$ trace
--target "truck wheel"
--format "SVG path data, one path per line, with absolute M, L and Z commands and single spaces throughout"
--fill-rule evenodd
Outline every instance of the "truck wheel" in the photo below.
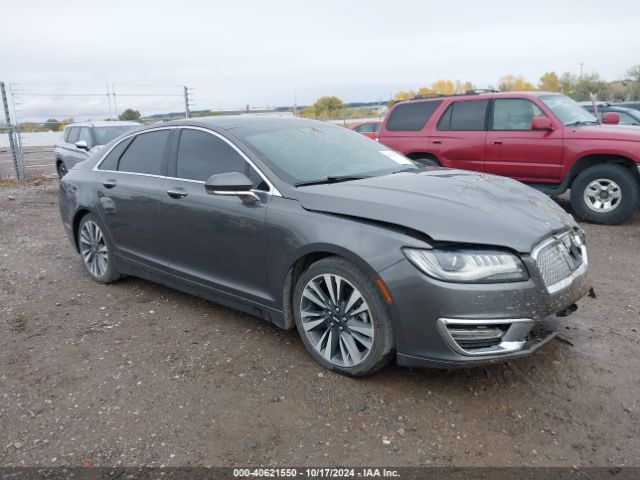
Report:
M 622 223 L 634 213 L 640 202 L 640 183 L 637 177 L 628 168 L 617 164 L 608 163 L 594 166 L 587 169 L 578 175 L 571 188 L 571 201 L 573 209 L 579 218 L 590 222 L 609 225 Z

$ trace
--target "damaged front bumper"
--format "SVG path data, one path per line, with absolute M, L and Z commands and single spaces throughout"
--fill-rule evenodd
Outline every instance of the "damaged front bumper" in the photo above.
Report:
M 575 311 L 575 303 L 590 291 L 586 268 L 572 278 L 571 282 L 562 289 L 551 292 L 546 287 L 533 258 L 526 256 L 522 259 L 531 275 L 527 281 L 495 284 L 461 284 L 440 281 L 423 274 L 407 261 L 401 261 L 384 270 L 380 275 L 391 293 L 394 302 L 391 306 L 397 350 L 397 361 L 399 365 L 416 367 L 453 368 L 500 362 L 529 355 L 555 336 L 555 332 L 542 330 L 541 321 L 556 315 L 565 316 Z

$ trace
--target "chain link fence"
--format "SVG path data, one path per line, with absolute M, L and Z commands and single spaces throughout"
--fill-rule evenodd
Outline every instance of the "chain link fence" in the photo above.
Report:
M 89 91 L 50 91 L 27 86 L 0 82 L 0 91 L 4 121 L 0 120 L 0 178 L 16 178 L 20 180 L 41 176 L 57 176 L 54 148 L 62 139 L 64 127 L 70 123 L 124 119 L 137 121 L 147 124 L 189 117 L 192 99 L 191 90 L 185 86 L 164 87 L 160 90 L 156 87 L 117 88 L 113 85 L 106 86 L 102 93 L 97 89 Z M 144 115 L 139 112 L 166 112 Z

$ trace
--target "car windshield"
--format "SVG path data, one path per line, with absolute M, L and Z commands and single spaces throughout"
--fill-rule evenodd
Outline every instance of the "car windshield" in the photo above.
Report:
M 576 102 L 568 97 L 563 95 L 549 95 L 545 96 L 541 96 L 540 99 L 554 114 L 562 123 L 568 126 L 579 125 L 595 124 L 599 123 L 597 119 L 583 108 Z
M 123 133 L 136 127 L 136 125 L 128 125 L 124 126 L 94 127 L 94 134 L 96 142 L 96 145 L 105 145 Z
M 351 179 L 389 174 L 397 171 L 418 168 L 415 164 L 402 155 L 364 136 L 346 128 L 329 124 L 300 122 L 300 126 L 290 124 L 285 127 L 269 127 L 258 131 L 250 129 L 233 133 L 249 146 L 279 177 L 289 183 L 298 185 L 302 183 L 320 182 L 324 180 Z

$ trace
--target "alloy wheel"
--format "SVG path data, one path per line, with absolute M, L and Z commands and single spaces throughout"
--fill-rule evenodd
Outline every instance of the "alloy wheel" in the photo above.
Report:
M 332 364 L 343 367 L 353 367 L 363 362 L 372 349 L 374 341 L 374 328 L 369 307 L 360 291 L 343 277 L 335 274 L 322 274 L 311 279 L 304 287 L 300 304 L 300 319 L 306 335 L 316 352 Z
M 588 184 L 584 192 L 584 200 L 587 206 L 592 210 L 601 213 L 609 212 L 617 208 L 621 201 L 622 197 L 621 189 L 617 183 L 608 179 L 597 179 Z
M 81 228 L 79 240 L 81 254 L 84 262 L 87 268 L 92 275 L 99 278 L 104 276 L 108 267 L 108 251 L 104 236 L 99 227 L 95 222 L 89 220 L 84 222 Z

